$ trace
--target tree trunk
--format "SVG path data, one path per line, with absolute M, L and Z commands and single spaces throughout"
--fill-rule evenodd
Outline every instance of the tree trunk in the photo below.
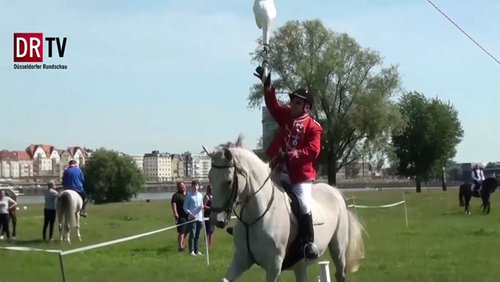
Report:
M 336 161 L 333 154 L 328 154 L 327 157 L 327 165 L 328 183 L 329 185 L 336 186 Z
M 443 191 L 447 191 L 446 178 L 445 169 L 443 166 L 442 182 L 442 189 Z
M 418 176 L 417 175 L 415 179 L 416 183 L 416 192 L 419 193 L 421 192 L 421 178 Z

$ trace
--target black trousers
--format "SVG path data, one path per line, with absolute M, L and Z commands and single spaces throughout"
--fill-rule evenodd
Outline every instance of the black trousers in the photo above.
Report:
M 0 231 L 1 229 L 0 235 L 6 234 L 6 236 L 9 240 L 10 236 L 9 223 L 10 218 L 9 214 L 0 214 Z
M 473 191 L 478 191 L 480 189 L 481 185 L 481 183 L 477 181 L 473 181 Z
M 85 191 L 81 191 L 83 192 L 77 192 L 80 196 L 81 197 L 84 204 L 85 204 L 86 198 L 87 196 Z
M 44 219 L 43 232 L 42 236 L 44 241 L 46 238 L 46 232 L 48 226 L 49 228 L 49 238 L 52 239 L 53 239 L 54 224 L 55 222 L 56 214 L 56 210 L 48 209 L 44 209 Z

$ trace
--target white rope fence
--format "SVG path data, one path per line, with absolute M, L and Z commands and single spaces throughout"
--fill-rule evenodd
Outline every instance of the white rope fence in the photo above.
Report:
M 357 216 L 357 210 L 358 208 L 367 209 L 375 209 L 388 208 L 397 206 L 402 205 L 404 206 L 404 212 L 406 227 L 410 226 L 409 225 L 408 218 L 407 204 L 406 203 L 405 194 L 403 190 L 402 193 L 403 200 L 398 202 L 384 205 L 373 206 L 363 205 L 357 205 L 356 203 L 356 199 L 354 195 L 350 198 L 346 198 L 346 201 L 352 200 L 352 204 L 350 204 L 346 207 L 350 208 L 354 208 L 354 211 Z
M 190 221 L 160 229 L 148 232 L 127 237 L 105 242 L 91 245 L 83 247 L 64 251 L 62 250 L 47 249 L 43 249 L 28 247 L 10 246 L 4 247 L 0 247 L 2 249 L 16 251 L 38 252 L 57 253 L 59 257 L 62 278 L 63 282 L 67 282 L 66 281 L 63 256 L 82 252 L 112 245 L 148 236 L 152 235 L 176 228 L 183 225 L 196 221 L 197 220 L 190 220 Z M 206 256 L 206 261 L 208 267 L 209 261 L 208 238 L 207 233 L 204 222 L 203 222 L 202 226 L 204 231 L 205 238 Z M 235 219 L 236 217 L 232 215 L 231 219 Z M 208 220 L 208 218 L 204 218 L 204 220 Z
M 66 282 L 63 257 L 67 255 L 83 252 L 124 242 L 156 234 L 176 228 L 182 225 L 188 224 L 196 220 L 192 220 L 179 224 L 144 233 L 126 237 L 114 240 L 69 250 L 42 249 L 29 247 L 12 246 L 0 247 L 2 249 L 16 251 L 38 252 L 57 253 L 59 257 L 62 278 L 63 282 Z M 346 201 L 352 200 L 352 204 L 347 205 L 349 208 L 353 208 L 357 216 L 357 208 L 367 209 L 384 208 L 388 208 L 400 205 L 404 205 L 405 221 L 408 228 L 408 216 L 405 195 L 403 191 L 403 200 L 398 202 L 389 204 L 376 206 L 358 205 L 356 203 L 356 199 L 354 195 L 350 198 L 346 198 Z M 330 281 L 329 274 L 328 261 L 319 262 L 321 270 L 320 281 Z M 205 237 L 206 264 L 209 265 L 209 261 L 208 238 L 205 224 L 202 224 Z M 231 219 L 235 219 L 236 217 L 232 215 Z M 208 218 L 204 218 L 204 220 L 208 220 Z

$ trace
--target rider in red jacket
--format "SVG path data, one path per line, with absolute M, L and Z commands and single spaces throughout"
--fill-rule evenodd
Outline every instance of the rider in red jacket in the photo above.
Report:
M 271 166 L 279 165 L 282 182 L 285 182 L 291 191 L 298 199 L 300 205 L 299 228 L 304 248 L 304 255 L 306 259 L 315 259 L 320 255 L 314 243 L 314 234 L 311 210 L 312 198 L 311 191 L 313 182 L 316 178 L 316 172 L 314 165 L 320 155 L 322 127 L 311 115 L 313 104 L 313 96 L 307 89 L 298 89 L 289 94 L 290 105 L 282 105 L 276 98 L 275 88 L 270 83 L 270 73 L 263 79 L 263 69 L 258 67 L 255 75 L 264 81 L 264 93 L 265 103 L 272 117 L 279 124 L 279 131 L 266 151 L 267 155 L 271 158 Z

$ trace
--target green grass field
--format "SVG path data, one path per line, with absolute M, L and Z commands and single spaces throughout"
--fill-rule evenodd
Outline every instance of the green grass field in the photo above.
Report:
M 478 199 L 472 199 L 472 215 L 463 215 L 463 209 L 458 206 L 456 188 L 446 192 L 434 191 L 418 193 L 406 192 L 409 221 L 409 228 L 405 224 L 403 206 L 381 209 L 357 209 L 358 214 L 369 234 L 366 258 L 357 273 L 348 276 L 350 281 L 499 281 L 500 271 L 498 267 L 500 240 L 500 201 L 495 193 L 492 198 L 492 212 L 489 216 L 480 214 Z M 174 229 L 135 240 L 64 257 L 67 281 L 220 281 L 229 265 L 233 250 L 232 239 L 221 229 L 216 230 L 214 246 L 210 250 L 210 266 L 206 265 L 205 257 L 192 257 L 187 253 L 178 253 L 176 247 L 176 234 Z M 159 229 L 173 224 L 169 201 L 154 201 L 150 203 L 137 202 L 89 206 L 90 218 L 81 220 L 83 242 L 77 242 L 75 236 L 71 245 L 62 245 L 58 242 L 45 243 L 41 241 L 43 205 L 30 205 L 27 210 L 20 209 L 17 242 L 0 241 L 0 247 L 13 245 L 52 249 L 71 249 Z M 0 250 L 0 282 L 27 281 L 62 281 L 57 254 Z M 402 200 L 402 191 L 345 193 L 347 197 L 355 194 L 357 204 L 368 205 L 382 205 Z M 255 266 L 238 281 L 264 281 L 264 271 Z M 317 276 L 320 268 L 313 264 L 309 269 L 310 282 Z M 282 281 L 294 281 L 292 272 L 285 272 Z M 331 264 L 332 279 L 335 270 Z M 329 259 L 329 254 L 325 254 L 324 259 Z

